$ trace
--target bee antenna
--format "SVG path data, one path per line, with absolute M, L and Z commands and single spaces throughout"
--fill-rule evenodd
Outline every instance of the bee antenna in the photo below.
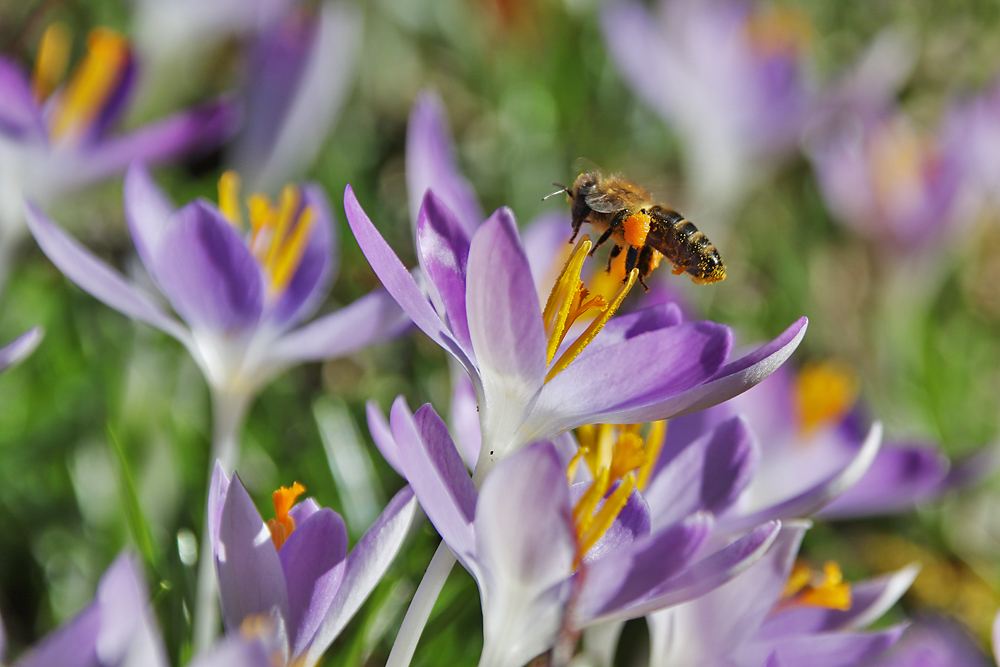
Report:
M 552 181 L 552 185 L 561 188 L 549 194 L 542 198 L 542 202 L 546 200 L 557 195 L 565 193 L 572 198 L 572 193 L 566 186 Z

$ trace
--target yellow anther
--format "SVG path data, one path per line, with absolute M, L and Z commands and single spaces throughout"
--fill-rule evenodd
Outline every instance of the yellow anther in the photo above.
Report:
M 273 618 L 266 614 L 255 614 L 244 617 L 240 624 L 239 633 L 241 637 L 249 641 L 260 639 L 266 639 L 272 636 L 275 629 L 275 623 Z
M 613 479 L 619 479 L 645 465 L 647 455 L 644 449 L 644 440 L 636 431 L 626 431 L 621 434 L 614 446 L 610 468 L 610 474 Z
M 848 365 L 830 361 L 805 366 L 799 373 L 794 386 L 794 399 L 802 434 L 809 434 L 824 425 L 837 423 L 846 416 L 853 406 L 857 398 L 860 383 L 854 371 Z
M 309 242 L 315 221 L 315 212 L 312 206 L 305 208 L 299 218 L 294 230 L 280 251 L 272 268 L 270 276 L 272 293 L 280 293 L 287 287 L 300 263 Z
M 551 362 L 571 325 L 570 314 L 576 304 L 578 311 L 581 284 L 580 277 L 583 264 L 592 245 L 588 236 L 584 234 L 578 242 L 555 282 L 543 310 L 543 321 L 548 338 L 547 351 L 547 363 Z
M 62 81 L 65 75 L 70 55 L 71 33 L 67 26 L 61 23 L 53 23 L 47 27 L 42 37 L 36 57 L 33 78 L 32 91 L 36 102 L 40 103 L 47 99 Z
M 273 233 L 270 239 L 268 253 L 264 262 L 265 267 L 272 272 L 278 256 L 282 247 L 285 242 L 285 238 L 295 219 L 300 204 L 300 192 L 296 186 L 289 184 L 284 187 L 279 198 L 277 214 L 274 223 Z
M 613 301 L 604 308 L 599 316 L 592 322 L 581 336 L 570 346 L 550 369 L 546 377 L 546 383 L 564 369 L 588 346 L 615 312 L 616 312 L 635 283 L 638 277 L 638 269 L 633 269 L 624 285 L 622 285 Z
M 640 490 L 644 490 L 649 481 L 665 441 L 667 429 L 667 420 L 662 420 L 651 423 L 650 430 L 645 442 L 645 461 L 638 473 L 637 486 Z
M 279 550 L 285 541 L 295 529 L 295 523 L 289 512 L 299 496 L 305 492 L 305 487 L 298 482 L 294 482 L 291 487 L 281 487 L 272 493 L 272 498 L 275 514 L 275 518 L 268 521 L 268 525 L 276 550 Z
M 218 185 L 219 209 L 223 216 L 228 220 L 230 224 L 238 229 L 242 228 L 242 213 L 239 199 L 240 195 L 240 178 L 234 170 L 227 170 L 220 178 Z
M 585 523 L 578 524 L 578 540 L 574 568 L 579 566 L 587 552 L 594 546 L 607 531 L 624 508 L 630 495 L 635 487 L 634 476 L 628 475 L 621 482 L 612 494 L 605 499 L 602 508 L 594 515 L 589 515 L 589 520 Z
M 844 611 L 850 609 L 852 601 L 850 586 L 844 582 L 841 570 L 837 563 L 831 561 L 826 563 L 821 576 L 802 563 L 795 564 L 777 608 L 784 609 L 795 606 L 813 606 Z
M 107 28 L 99 28 L 91 31 L 88 40 L 88 53 L 75 72 L 60 100 L 51 127 L 52 134 L 57 138 L 80 133 L 93 121 L 114 90 L 130 57 L 128 43 L 124 36 Z

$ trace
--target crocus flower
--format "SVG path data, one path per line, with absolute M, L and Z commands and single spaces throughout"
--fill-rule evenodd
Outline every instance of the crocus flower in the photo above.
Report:
M 236 118 L 229 105 L 217 103 L 169 117 L 128 134 L 116 135 L 111 132 L 130 98 L 136 77 L 136 64 L 126 38 L 106 28 L 95 29 L 89 36 L 87 53 L 65 85 L 61 81 L 67 64 L 70 37 L 66 28 L 56 23 L 45 32 L 37 57 L 34 76 L 30 79 L 15 62 L 0 57 L 0 162 L 0 244 L 7 249 L 24 235 L 23 200 L 24 196 L 44 207 L 63 195 L 123 171 L 133 160 L 164 161 L 192 151 L 209 148 L 231 134 Z
M 236 168 L 253 190 L 274 194 L 287 181 L 300 177 L 322 148 L 352 79 L 354 60 L 361 32 L 360 16 L 349 4 L 329 1 L 323 3 L 317 13 L 302 9 L 291 11 L 261 33 L 249 53 L 244 92 L 244 126 L 235 139 L 233 160 Z
M 799 544 L 808 524 L 804 522 L 787 522 L 766 554 L 741 575 L 701 597 L 649 616 L 650 634 L 650 667 L 678 667 L 692 665 L 732 665 L 742 667 L 848 667 L 880 654 L 897 641 L 906 624 L 868 633 L 860 631 L 884 614 L 907 589 L 918 571 L 913 566 L 892 574 L 850 586 L 843 582 L 837 564 L 827 563 L 821 576 L 811 572 L 808 567 L 794 564 Z
M 388 425 L 380 414 L 369 411 L 374 438 L 388 461 L 408 479 L 423 509 L 463 566 L 475 577 L 481 593 L 484 622 L 484 646 L 479 666 L 516 667 L 562 642 L 574 645 L 581 629 L 593 623 L 636 617 L 701 595 L 746 569 L 771 544 L 781 524 L 765 523 L 735 541 L 714 549 L 705 549 L 712 530 L 712 513 L 701 503 L 689 505 L 658 521 L 635 488 L 636 453 L 619 450 L 591 480 L 571 485 L 567 481 L 587 474 L 579 469 L 581 457 L 564 455 L 575 448 L 572 443 L 548 441 L 531 444 L 498 464 L 477 491 L 443 422 L 428 404 L 412 415 L 401 397 L 394 403 Z M 723 495 L 731 495 L 723 487 L 740 481 L 739 474 L 709 483 Z M 699 475 L 694 461 L 686 461 L 690 468 L 676 473 Z
M 599 422 L 624 423 L 645 422 L 699 410 L 738 394 L 762 379 L 787 358 L 804 335 L 806 319 L 798 320 L 773 342 L 738 360 L 726 363 L 731 345 L 730 329 L 712 322 L 681 323 L 676 309 L 658 307 L 611 319 L 637 273 L 609 303 L 585 296 L 579 276 L 590 240 L 583 240 L 559 277 L 543 312 L 513 214 L 507 209 L 497 210 L 471 237 L 433 190 L 425 195 L 418 222 L 418 255 L 430 298 L 423 291 L 372 224 L 348 186 L 344 199 L 348 220 L 361 247 L 384 286 L 422 330 L 454 356 L 473 380 L 482 423 L 483 445 L 476 473 L 483 476 L 492 464 L 526 443 L 547 439 L 581 424 Z M 576 318 L 592 308 L 599 316 L 573 343 L 565 339 Z
M 865 664 L 868 667 L 993 667 L 997 664 L 985 656 L 978 644 L 966 631 L 953 621 L 933 617 L 915 620 L 907 629 L 898 643 L 887 653 Z M 997 635 L 995 630 L 994 635 L 994 651 L 996 651 Z
M 697 208 L 713 205 L 725 215 L 741 198 L 752 181 L 794 149 L 807 114 L 810 96 L 804 56 L 811 31 L 805 17 L 799 14 L 739 0 L 661 0 L 651 12 L 643 4 L 631 0 L 607 4 L 602 15 L 602 27 L 607 49 L 627 84 L 678 133 L 684 143 L 685 158 Z
M 0 348 L 0 373 L 1 373 L 20 361 L 31 353 L 37 346 L 40 342 L 44 331 L 39 327 L 34 327 L 23 334 L 13 341 Z
M 995 207 L 1000 201 L 1000 156 L 994 148 L 1000 141 L 1000 79 L 993 82 L 986 90 L 972 97 L 955 101 L 945 121 L 946 133 L 949 139 L 964 147 L 965 167 L 980 196 Z
M 278 639 L 279 664 L 312 667 L 371 592 L 395 557 L 408 530 L 417 505 L 408 487 L 398 493 L 349 554 L 347 532 L 342 517 L 332 510 L 320 507 L 312 498 L 294 505 L 296 498 L 305 490 L 299 483 L 273 493 L 275 517 L 265 524 L 237 476 L 229 479 L 218 463 L 211 484 L 208 512 L 209 527 L 225 624 L 231 634 L 247 633 L 255 628 Z
M 15 665 L 19 667 L 169 667 L 169 662 L 151 611 L 140 564 L 130 555 L 124 554 L 116 559 L 102 577 L 94 600 L 69 621 L 22 655 Z M 231 638 L 189 663 L 189 667 L 268 667 L 272 665 L 265 645 L 259 641 Z M 2 632 L 0 632 L 0 660 L 3 648 Z
M 971 472 L 961 465 L 951 470 L 944 454 L 930 442 L 890 441 L 879 447 L 881 427 L 867 427 L 857 403 L 858 379 L 845 364 L 828 362 L 811 364 L 798 371 L 782 367 L 754 389 L 723 404 L 672 421 L 664 451 L 681 447 L 713 426 L 740 414 L 762 447 L 760 467 L 733 512 L 733 517 L 746 514 L 751 517 L 807 516 L 817 512 L 830 519 L 889 514 L 911 509 L 918 503 L 935 497 L 957 483 L 967 483 Z M 797 506 L 794 515 L 777 512 L 775 508 Z
M 242 412 L 247 402 L 264 382 L 292 364 L 347 354 L 398 332 L 403 320 L 392 299 L 382 292 L 372 293 L 349 306 L 295 329 L 317 309 L 335 272 L 336 259 L 332 219 L 326 198 L 318 185 L 287 186 L 276 205 L 258 194 L 249 199 L 250 230 L 243 232 L 237 177 L 229 172 L 220 180 L 220 207 L 199 199 L 175 211 L 142 166 L 133 166 L 126 175 L 124 201 L 126 216 L 137 252 L 154 283 L 182 319 L 175 318 L 140 287 L 103 263 L 30 204 L 26 208 L 30 226 L 40 246 L 58 268 L 87 292 L 124 313 L 160 329 L 182 342 L 203 371 L 216 399 L 216 410 Z

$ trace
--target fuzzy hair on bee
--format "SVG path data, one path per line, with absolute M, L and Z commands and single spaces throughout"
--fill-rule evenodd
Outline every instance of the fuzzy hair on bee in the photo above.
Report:
M 588 221 L 600 236 L 590 253 L 611 239 L 614 243 L 608 261 L 609 272 L 612 260 L 626 249 L 625 265 L 626 275 L 634 268 L 639 268 L 639 281 L 648 292 L 644 279 L 656 268 L 664 257 L 673 263 L 673 274 L 688 273 L 695 284 L 711 284 L 725 279 L 725 267 L 717 249 L 697 227 L 674 209 L 655 202 L 647 190 L 619 175 L 603 176 L 599 171 L 581 173 L 570 188 L 553 182 L 560 189 L 545 198 L 565 193 L 571 202 L 573 232 L 570 243 L 575 240 L 583 223 Z

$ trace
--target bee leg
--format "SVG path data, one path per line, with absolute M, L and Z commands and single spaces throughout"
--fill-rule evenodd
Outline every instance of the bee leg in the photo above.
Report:
M 611 236 L 615 229 L 615 226 L 610 226 L 600 237 L 588 254 L 588 256 L 593 256 L 594 252 L 607 241 Z
M 612 249 L 609 255 L 606 271 L 607 273 L 611 272 L 612 265 L 612 261 L 621 253 L 622 247 L 616 244 Z
M 624 222 L 629 216 L 629 209 L 621 209 L 612 219 L 607 230 L 600 237 L 588 256 L 592 256 L 594 251 L 606 242 L 614 232 L 619 230 Z
M 628 276 L 636 265 L 639 253 L 636 247 L 630 245 L 626 253 L 625 268 L 625 278 L 622 282 L 627 282 Z
M 652 270 L 652 263 L 655 251 L 651 246 L 647 245 L 640 250 L 638 258 L 637 265 L 639 272 L 639 280 L 646 292 L 650 290 L 643 279 L 650 274 Z

